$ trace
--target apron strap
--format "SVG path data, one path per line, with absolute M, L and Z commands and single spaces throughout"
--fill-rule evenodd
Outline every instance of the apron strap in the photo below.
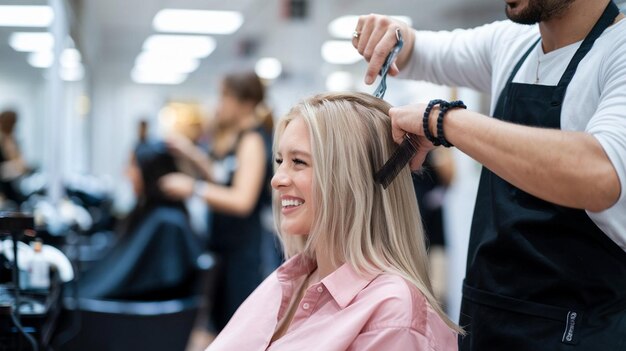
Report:
M 529 48 L 522 57 L 518 61 L 507 81 L 506 85 L 504 86 L 510 85 L 510 84 L 526 59 L 535 47 L 541 40 L 540 36 Z
M 597 38 L 612 24 L 619 13 L 619 9 L 613 1 L 610 1 L 599 19 L 582 43 L 574 55 L 560 80 L 552 98 L 551 106 L 558 106 L 563 101 L 567 87 L 574 75 L 580 62 L 591 49 Z

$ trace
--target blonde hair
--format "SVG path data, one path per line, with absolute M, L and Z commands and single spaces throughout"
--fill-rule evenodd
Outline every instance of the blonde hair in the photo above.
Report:
M 347 262 L 359 273 L 383 271 L 399 274 L 418 288 L 433 308 L 448 325 L 457 332 L 462 331 L 448 319 L 433 295 L 428 273 L 428 263 L 421 220 L 409 168 L 405 167 L 386 190 L 373 180 L 375 171 L 380 168 L 396 148 L 391 135 L 391 124 L 388 113 L 391 106 L 383 100 L 361 93 L 330 93 L 313 96 L 299 103 L 283 118 L 279 121 L 274 138 L 274 151 L 289 122 L 297 118 L 303 118 L 310 134 L 313 169 L 312 200 L 315 205 L 315 212 L 310 233 L 306 236 L 285 235 L 280 232 L 280 201 L 275 195 L 273 202 L 275 222 L 286 257 L 301 253 L 315 259 L 315 250 L 324 250 L 335 267 Z

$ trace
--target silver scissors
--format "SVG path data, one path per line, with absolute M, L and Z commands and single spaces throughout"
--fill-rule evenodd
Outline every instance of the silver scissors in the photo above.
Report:
M 394 62 L 399 52 L 403 46 L 403 41 L 401 33 L 399 27 L 396 31 L 396 37 L 397 41 L 395 45 L 387 57 L 382 67 L 380 72 L 381 78 L 380 82 L 373 95 L 379 98 L 383 98 L 385 94 L 387 86 L 386 85 L 386 78 L 393 62 Z

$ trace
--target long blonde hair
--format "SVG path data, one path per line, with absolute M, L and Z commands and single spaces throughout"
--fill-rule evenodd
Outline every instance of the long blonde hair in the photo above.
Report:
M 462 331 L 447 318 L 433 295 L 429 276 L 423 229 L 409 168 L 405 167 L 387 189 L 374 182 L 374 174 L 390 156 L 397 146 L 392 140 L 390 119 L 388 113 L 391 106 L 383 100 L 361 93 L 330 93 L 313 96 L 294 106 L 289 113 L 279 121 L 274 140 L 274 151 L 287 125 L 296 118 L 303 118 L 310 134 L 313 169 L 312 201 L 316 204 L 312 228 L 308 236 L 283 235 L 280 231 L 280 201 L 275 195 L 273 200 L 275 222 L 286 256 L 290 257 L 299 253 L 315 259 L 315 250 L 323 250 L 335 267 L 347 262 L 359 273 L 383 271 L 399 274 L 412 283 L 421 291 L 433 308 L 450 327 L 457 331 Z

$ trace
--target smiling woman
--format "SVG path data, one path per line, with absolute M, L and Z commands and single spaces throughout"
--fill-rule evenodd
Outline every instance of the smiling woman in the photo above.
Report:
M 392 139 L 388 103 L 365 93 L 317 95 L 298 104 L 279 123 L 274 140 L 275 174 L 272 180 L 274 191 L 274 214 L 280 237 L 289 260 L 275 272 L 245 301 L 208 350 L 258 349 L 277 350 L 311 349 L 334 350 L 456 350 L 456 333 L 461 330 L 447 319 L 433 296 L 428 275 L 424 237 L 409 169 L 405 168 L 386 190 L 374 181 L 374 170 L 379 168 L 397 147 Z

